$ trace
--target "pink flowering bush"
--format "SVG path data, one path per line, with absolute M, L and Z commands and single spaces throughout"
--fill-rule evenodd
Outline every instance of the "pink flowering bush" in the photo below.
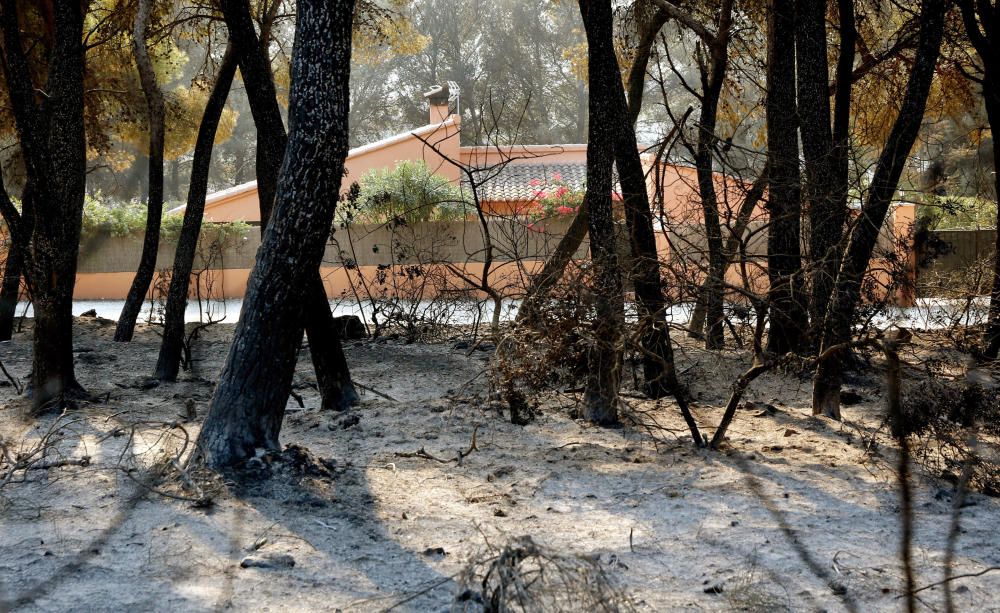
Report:
M 532 220 L 527 226 L 529 230 L 543 231 L 538 222 L 543 219 L 576 214 L 584 199 L 584 191 L 574 190 L 563 180 L 560 173 L 554 173 L 548 182 L 536 178 L 529 181 L 529 186 L 534 188 L 533 199 L 523 212 Z

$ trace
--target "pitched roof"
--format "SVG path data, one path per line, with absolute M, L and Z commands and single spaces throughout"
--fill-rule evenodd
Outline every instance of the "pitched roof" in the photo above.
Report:
M 574 191 L 584 192 L 586 183 L 586 163 L 554 163 L 508 164 L 501 168 L 493 168 L 474 171 L 475 180 L 479 187 L 479 198 L 484 201 L 528 201 L 538 199 L 538 191 L 543 191 L 556 185 L 563 185 Z M 463 189 L 470 191 L 471 187 L 467 177 L 462 182 Z

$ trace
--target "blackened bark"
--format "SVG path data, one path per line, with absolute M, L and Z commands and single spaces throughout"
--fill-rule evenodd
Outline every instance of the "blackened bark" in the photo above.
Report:
M 222 0 L 220 4 L 239 63 L 241 75 L 246 85 L 248 98 L 257 131 L 257 149 L 256 170 L 262 233 L 269 223 L 280 170 L 286 147 L 287 139 L 282 121 L 267 50 L 269 21 L 264 23 L 265 37 L 258 38 L 253 25 L 248 0 Z M 336 365 L 347 367 L 340 338 L 332 328 L 324 329 L 324 325 L 332 325 L 332 316 L 328 302 L 309 300 L 306 304 L 304 319 L 317 379 L 321 393 L 334 393 L 333 399 L 323 398 L 323 406 L 335 406 L 341 404 L 344 398 L 358 398 L 353 386 L 337 391 L 333 388 L 336 382 L 350 382 L 349 372 L 325 372 L 324 368 Z M 317 293 L 324 290 L 319 275 L 308 282 L 318 285 L 310 291 Z M 324 351 L 330 352 L 329 356 L 319 355 Z
M 551 290 L 561 279 L 566 267 L 586 237 L 589 224 L 589 213 L 586 206 L 580 206 L 577 215 L 540 272 L 534 276 L 517 315 L 517 322 L 532 325 L 538 308 L 543 305 Z M 643 25 L 634 60 L 627 78 L 627 105 L 628 129 L 634 133 L 634 127 L 641 110 L 646 73 L 651 50 L 661 29 L 666 22 L 668 16 L 659 8 Z
M 12 239 L 9 246 L 4 268 L 2 286 L 0 286 L 0 341 L 6 341 L 12 338 L 17 306 L 20 294 L 22 270 L 22 258 L 20 248 Z
M 768 210 L 769 214 L 768 239 L 768 265 L 770 322 L 767 347 L 768 351 L 778 354 L 801 350 L 805 336 L 805 309 L 800 299 L 798 285 L 801 279 L 800 224 L 801 218 L 799 157 L 796 115 L 795 42 L 795 17 L 793 0 L 770 0 L 768 15 L 768 57 L 766 107 L 769 178 Z
M 621 378 L 621 353 L 624 301 L 621 273 L 617 255 L 611 194 L 615 142 L 619 126 L 616 122 L 591 120 L 588 131 L 586 206 L 589 211 L 589 231 L 593 271 L 593 288 L 595 304 L 595 318 L 592 324 L 591 346 L 588 353 L 588 371 L 584 397 L 584 417 L 594 423 L 608 425 L 618 423 L 618 394 Z M 579 4 L 588 42 L 589 118 L 612 118 L 616 110 L 607 92 L 612 89 L 621 90 L 620 75 L 612 44 L 612 16 L 610 2 L 603 0 L 580 0 Z
M 960 0 L 959 4 L 967 33 L 982 63 L 983 73 L 981 84 L 987 117 L 991 130 L 995 172 L 1000 159 L 1000 81 L 1000 43 L 996 42 L 997 30 L 1000 26 L 1000 4 L 986 0 L 975 2 L 971 0 Z M 996 359 L 1000 353 L 1000 216 L 998 216 L 998 227 L 991 295 L 987 326 L 984 342 L 984 356 L 989 359 Z M 1000 201 L 1000 175 L 994 172 L 994 196 Z
M 214 142 L 219 124 L 237 68 L 236 58 L 231 45 L 225 53 L 201 119 L 192 162 L 190 182 L 183 222 L 178 241 L 165 312 L 163 336 L 156 368 L 156 377 L 163 381 L 175 381 L 178 375 L 184 343 L 185 317 L 191 279 L 204 212 Z
M 668 15 L 661 9 L 657 9 L 639 24 L 639 40 L 636 47 L 633 60 L 626 79 L 628 114 L 628 126 L 635 126 L 641 109 L 646 79 L 646 74 L 651 52 L 660 31 L 668 19 Z
M 708 62 L 699 61 L 699 68 L 702 92 L 700 98 L 701 107 L 698 129 L 698 138 L 694 159 L 706 233 L 706 243 L 708 250 L 708 263 L 705 280 L 698 300 L 707 320 L 707 329 L 704 337 L 706 349 L 720 349 L 724 347 L 724 306 L 726 262 L 721 230 L 718 197 L 716 191 L 714 167 L 714 152 L 718 139 L 716 134 L 719 103 L 728 68 L 728 47 L 731 35 L 733 2 L 726 0 L 721 4 L 714 34 L 699 24 L 679 14 L 673 15 L 698 34 L 708 53 Z M 702 333 L 699 328 L 694 335 Z
M 723 253 L 724 261 L 724 267 L 727 271 L 738 255 L 753 213 L 761 200 L 767 187 L 769 169 L 765 166 L 761 173 L 748 190 L 741 204 L 726 240 Z M 690 337 L 702 339 L 706 316 L 705 301 L 707 278 L 699 290 L 689 323 L 688 333 Z
M 231 466 L 253 456 L 257 448 L 276 449 L 284 410 L 290 391 L 297 347 L 301 341 L 303 309 L 320 263 L 337 201 L 329 195 L 339 193 L 348 146 L 348 108 L 353 0 L 300 0 L 297 5 L 297 24 L 292 64 L 292 81 L 289 111 L 291 134 L 286 161 L 281 170 L 273 214 L 248 283 L 248 289 L 232 346 L 199 438 L 199 446 L 207 463 L 215 467 Z
M 626 222 L 629 233 L 632 262 L 631 275 L 639 316 L 640 337 L 639 346 L 643 368 L 644 390 L 650 397 L 659 398 L 675 392 L 679 397 L 684 394 L 677 379 L 666 315 L 667 307 L 662 285 L 659 262 L 645 175 L 639 155 L 636 137 L 624 91 L 619 87 L 608 87 L 598 94 L 608 97 L 613 114 L 605 117 L 610 124 L 618 117 L 615 144 L 615 159 L 623 194 Z M 638 110 L 642 96 L 634 99 L 633 109 Z
M 858 221 L 850 235 L 824 323 L 820 351 L 849 342 L 853 320 L 860 298 L 861 283 L 885 220 L 908 156 L 920 129 L 940 50 L 944 26 L 945 0 L 922 0 L 918 46 L 900 110 L 877 162 L 869 191 Z M 843 366 L 842 356 L 818 362 L 813 384 L 813 413 L 840 419 L 840 390 Z
M 812 325 L 811 340 L 815 348 L 839 266 L 843 234 L 848 215 L 847 202 L 847 132 L 856 35 L 854 23 L 853 0 L 839 0 L 840 14 L 840 54 L 837 66 L 836 110 L 832 130 L 826 35 L 826 0 L 798 0 L 796 28 L 798 115 L 805 162 L 804 203 L 809 219 L 810 286 L 809 315 Z
M 998 216 L 997 233 L 994 255 L 994 266 L 991 296 L 986 335 L 984 344 L 985 348 L 984 353 L 985 357 L 996 360 L 1000 351 L 1000 216 Z M 983 89 L 988 118 L 991 127 L 994 162 L 995 168 L 1000 156 L 1000 79 L 1000 57 L 995 57 L 995 65 L 985 74 L 983 82 Z M 1000 176 L 994 171 L 994 185 L 996 197 L 1000 200 Z M 1000 52 L 995 52 L 999 56 Z
M 46 81 L 41 87 L 34 84 L 28 58 L 21 41 L 17 1 L 3 0 L 1 5 L 4 52 L 2 60 L 10 107 L 13 113 L 30 191 L 16 225 L 25 264 L 25 276 L 34 305 L 32 393 L 34 410 L 61 405 L 66 395 L 80 391 L 73 367 L 72 298 L 76 275 L 86 177 L 86 143 L 83 110 L 84 47 L 83 42 L 83 4 L 76 2 L 55 2 L 52 6 L 53 37 L 47 53 L 37 54 L 47 59 Z
M 147 201 L 147 218 L 140 261 L 117 324 L 114 340 L 118 342 L 128 342 L 132 340 L 137 319 L 155 272 L 164 200 L 164 97 L 157 83 L 154 67 L 146 45 L 146 32 L 151 16 L 152 0 L 138 0 L 137 10 L 133 33 L 133 52 L 147 106 L 149 133 L 149 171 Z
M 287 141 L 270 64 L 266 41 L 262 42 L 255 31 L 248 0 L 220 0 L 219 5 L 228 28 L 231 44 L 237 56 L 241 76 L 245 85 L 249 103 L 257 131 L 257 184 L 262 226 L 266 226 L 269 220 L 277 186 L 279 172 L 285 152 Z
M 341 411 L 359 402 L 360 398 L 350 377 L 349 370 L 340 337 L 335 327 L 327 296 L 321 278 L 317 272 L 308 288 L 307 304 L 306 308 L 310 318 L 307 329 L 310 354 L 312 358 L 317 379 L 317 384 L 321 397 L 322 409 Z
M 541 271 L 532 277 L 531 282 L 516 318 L 516 322 L 528 325 L 535 325 L 539 309 L 543 307 L 552 290 L 561 278 L 567 266 L 587 235 L 590 221 L 586 201 L 578 209 L 577 213 L 564 236 L 560 240 L 551 256 L 547 259 Z

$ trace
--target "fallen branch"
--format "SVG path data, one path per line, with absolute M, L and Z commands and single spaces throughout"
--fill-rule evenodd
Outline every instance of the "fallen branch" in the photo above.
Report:
M 372 393 L 383 398 L 393 402 L 399 402 L 398 400 L 392 397 L 373 388 L 360 383 L 356 381 L 353 381 L 353 384 L 361 389 Z
M 929 584 L 914 590 L 910 594 L 915 594 L 938 586 L 947 584 L 958 579 L 978 577 L 994 571 L 1000 571 L 1000 566 L 991 566 L 974 573 L 969 573 L 951 576 L 950 578 Z M 902 594 L 896 597 L 901 598 L 908 595 L 906 594 Z
M 423 446 L 415 452 L 396 452 L 394 456 L 405 458 L 422 458 L 445 464 L 455 462 L 460 466 L 464 458 L 468 456 L 474 451 L 478 451 L 477 442 L 477 435 L 479 427 L 477 424 L 473 431 L 470 445 L 467 450 L 459 450 L 457 456 L 451 459 L 441 459 L 427 452 Z

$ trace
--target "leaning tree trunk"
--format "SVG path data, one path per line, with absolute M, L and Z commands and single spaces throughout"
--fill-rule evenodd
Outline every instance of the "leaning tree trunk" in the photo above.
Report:
M 287 141 L 266 48 L 267 36 L 259 39 L 254 28 L 247 0 L 223 0 L 220 5 L 238 58 L 242 77 L 247 86 L 248 99 L 257 129 L 257 153 L 256 164 L 261 224 L 261 232 L 265 231 L 269 221 Z M 305 325 L 323 407 L 345 407 L 345 401 L 355 402 L 358 397 L 351 380 L 339 335 L 335 331 L 328 301 L 311 300 L 306 302 Z M 317 275 L 309 281 L 316 286 L 311 291 L 317 294 L 324 290 L 321 278 Z M 344 371 L 326 372 L 327 367 L 342 367 Z M 329 399 L 323 394 L 333 394 Z
M 21 40 L 17 3 L 12 0 L 4 0 L 2 6 L 3 54 L 2 59 L 9 106 L 13 114 L 30 192 L 19 215 L 6 201 L 0 204 L 20 246 L 25 260 L 25 276 L 34 305 L 32 393 L 34 410 L 62 406 L 65 397 L 81 391 L 74 373 L 72 326 L 72 301 L 75 282 L 86 180 L 86 145 L 83 96 L 84 58 L 83 30 L 84 10 L 79 2 L 53 2 L 51 16 L 53 31 L 44 87 L 33 83 L 33 71 Z M 44 107 L 38 94 L 44 91 Z
M 20 247 L 11 239 L 4 268 L 2 285 L 0 285 L 0 341 L 6 341 L 12 338 L 17 306 L 20 295 L 22 268 L 22 259 Z
M 616 123 L 611 120 L 618 116 L 615 145 L 615 158 L 623 194 L 626 222 L 629 232 L 632 261 L 631 275 L 639 316 L 640 337 L 639 346 L 643 368 L 644 390 L 650 397 L 659 398 L 671 393 L 682 394 L 676 375 L 666 312 L 667 306 L 663 291 L 659 262 L 645 175 L 639 155 L 635 133 L 627 115 L 628 111 L 623 89 L 614 87 L 608 93 L 616 115 L 607 116 L 608 123 Z
M 286 161 L 282 167 L 273 214 L 257 256 L 233 342 L 198 442 L 207 464 L 216 467 L 232 466 L 254 455 L 256 449 L 279 449 L 278 437 L 294 371 L 296 351 L 301 339 L 304 309 L 322 258 L 337 201 L 329 195 L 339 193 L 348 146 L 349 85 L 353 0 L 299 0 L 297 7 L 297 24 L 293 54 L 289 114 L 291 130 Z
M 552 254 L 546 261 L 541 271 L 532 276 L 531 282 L 516 318 L 516 322 L 534 326 L 536 322 L 539 311 L 543 307 L 551 292 L 562 277 L 566 268 L 586 237 L 590 221 L 589 213 L 585 201 L 578 209 L 577 213 L 564 236 L 560 240 Z
M 611 195 L 616 131 L 621 128 L 613 121 L 590 121 L 588 133 L 586 206 L 589 212 L 589 228 L 591 253 L 593 265 L 593 290 L 595 305 L 591 344 L 588 353 L 588 371 L 584 397 L 584 417 L 592 422 L 606 425 L 618 423 L 618 395 L 621 378 L 621 353 L 624 301 L 620 267 L 618 262 Z M 612 44 L 612 16 L 610 3 L 603 0 L 580 0 L 579 4 L 588 42 L 589 117 L 594 118 L 611 118 L 616 110 L 609 92 L 621 88 L 620 75 Z
M 935 70 L 943 35 L 945 0 L 922 0 L 917 50 L 899 113 L 877 162 L 866 202 L 850 236 L 824 322 L 820 353 L 850 341 L 852 323 L 860 298 L 861 284 L 911 149 L 919 132 Z M 840 419 L 840 391 L 844 361 L 840 351 L 833 358 L 818 362 L 813 382 L 813 413 Z
M 796 114 L 795 45 L 795 9 L 793 0 L 771 0 L 768 13 L 768 51 L 766 107 L 769 178 L 768 208 L 769 212 L 768 241 L 768 296 L 770 320 L 767 348 L 772 353 L 781 354 L 802 349 L 805 336 L 805 309 L 799 298 L 798 284 L 801 275 L 800 232 L 801 211 L 799 161 Z
M 155 70 L 146 45 L 146 33 L 152 10 L 152 0 L 138 0 L 137 12 L 134 24 L 133 39 L 133 51 L 147 105 L 149 130 L 149 173 L 147 204 L 147 218 L 142 251 L 138 267 L 117 324 L 114 341 L 127 342 L 132 340 L 137 319 L 147 292 L 154 276 L 160 235 L 164 195 L 164 101 L 162 92 L 157 84 Z
M 199 128 L 193 157 L 187 203 L 177 246 L 165 311 L 163 336 L 156 368 L 156 377 L 163 381 L 175 381 L 178 374 L 184 345 L 185 317 L 192 274 L 204 212 L 213 148 L 217 130 L 238 65 L 231 46 L 226 51 L 205 107 Z
M 351 379 L 341 340 L 334 323 L 327 296 L 321 279 L 318 272 L 309 284 L 306 308 L 309 317 L 306 328 L 310 353 L 317 378 L 317 386 L 321 396 L 321 409 L 341 411 L 357 403 L 361 399 Z

